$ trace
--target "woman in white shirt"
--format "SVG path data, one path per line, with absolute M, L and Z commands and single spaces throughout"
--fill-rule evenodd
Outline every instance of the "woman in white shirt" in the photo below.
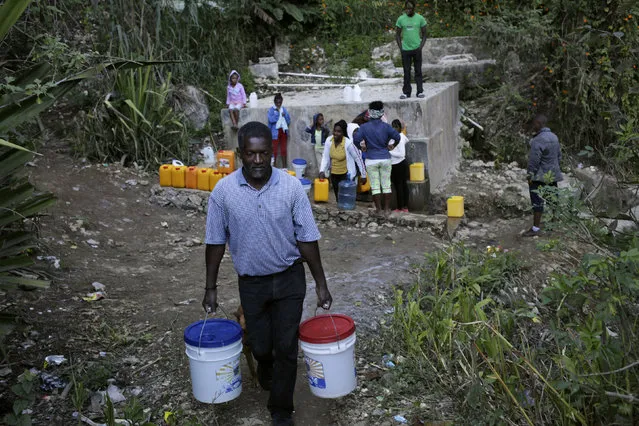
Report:
M 408 187 L 407 182 L 409 178 L 409 169 L 408 164 L 405 158 L 406 146 L 408 139 L 402 132 L 402 125 L 399 119 L 394 119 L 391 126 L 400 134 L 400 142 L 390 141 L 394 145 L 390 151 L 392 167 L 391 176 L 391 181 L 395 189 L 397 201 L 397 208 L 392 212 L 408 212 Z

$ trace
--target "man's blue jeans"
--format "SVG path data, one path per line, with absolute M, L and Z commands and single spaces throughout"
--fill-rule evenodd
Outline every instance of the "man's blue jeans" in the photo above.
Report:
M 302 314 L 306 288 L 305 271 L 302 263 L 297 263 L 280 273 L 264 276 L 239 276 L 239 292 L 247 329 L 247 340 L 259 365 L 259 369 L 272 369 L 272 382 L 268 406 L 271 414 L 290 415 L 294 409 L 293 400 L 297 369 L 298 343 L 298 330 Z

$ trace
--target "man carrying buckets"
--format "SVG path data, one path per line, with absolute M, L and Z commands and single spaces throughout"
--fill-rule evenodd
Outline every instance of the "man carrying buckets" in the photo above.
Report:
M 239 128 L 238 141 L 243 167 L 219 182 L 209 198 L 206 232 L 206 288 L 202 306 L 209 312 L 215 312 L 217 305 L 217 281 L 218 271 L 228 242 L 234 266 L 238 276 L 240 298 L 246 322 L 248 342 L 258 363 L 258 380 L 263 389 L 270 390 L 268 405 L 274 425 L 292 425 L 293 397 L 297 371 L 298 333 L 306 290 L 305 272 L 302 262 L 306 261 L 316 283 L 317 305 L 328 310 L 332 303 L 321 261 L 318 244 L 320 234 L 314 220 L 309 200 L 298 179 L 281 170 L 270 167 L 272 152 L 271 132 L 267 126 L 258 122 L 250 122 Z

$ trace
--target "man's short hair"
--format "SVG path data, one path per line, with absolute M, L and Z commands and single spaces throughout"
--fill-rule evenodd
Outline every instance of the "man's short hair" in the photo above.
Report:
M 409 4 L 413 6 L 414 9 L 416 5 L 416 2 L 413 0 L 407 0 L 405 3 L 404 8 L 407 8 Z
M 384 105 L 382 101 L 374 101 L 369 104 L 369 110 L 382 110 L 384 107 Z
M 260 122 L 253 121 L 245 124 L 239 129 L 238 134 L 238 146 L 241 152 L 244 150 L 245 142 L 254 137 L 263 138 L 267 141 L 272 141 L 272 136 L 271 131 L 268 126 Z
M 547 125 L 548 119 L 545 115 L 541 114 L 537 114 L 533 119 L 533 123 L 536 122 L 537 122 L 543 127 Z

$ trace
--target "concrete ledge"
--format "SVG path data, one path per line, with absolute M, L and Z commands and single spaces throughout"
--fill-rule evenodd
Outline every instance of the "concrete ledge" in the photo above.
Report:
M 409 213 L 394 213 L 388 218 L 381 218 L 370 216 L 374 209 L 368 208 L 369 203 L 358 203 L 357 209 L 348 211 L 339 210 L 334 203 L 312 203 L 313 213 L 318 225 L 332 228 L 343 227 L 356 229 L 383 230 L 384 228 L 403 227 L 416 230 L 427 230 L 440 237 L 446 234 L 447 220 L 446 215 L 428 215 Z M 183 210 L 206 213 L 210 192 L 197 190 L 167 187 L 162 187 L 157 184 L 151 187 L 149 201 L 153 204 L 176 207 Z

